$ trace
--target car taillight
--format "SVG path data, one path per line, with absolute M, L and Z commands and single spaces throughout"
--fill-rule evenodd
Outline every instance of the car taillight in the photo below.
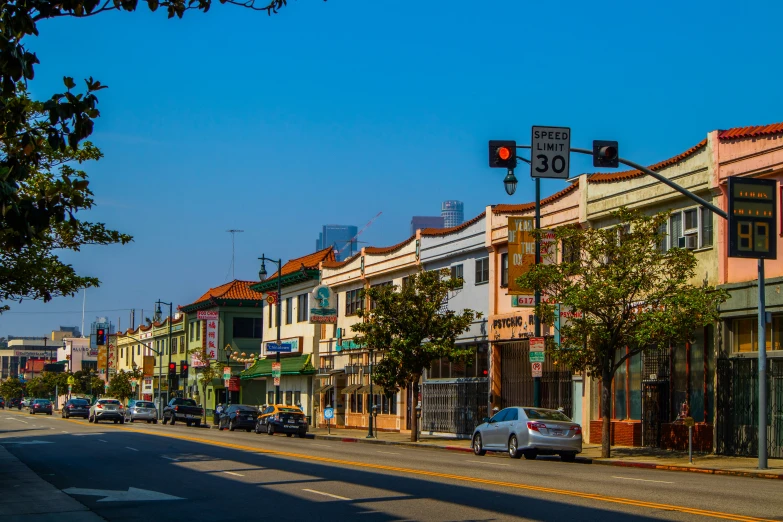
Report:
M 174 409 L 176 411 L 178 411 L 178 406 L 175 406 Z
M 102 409 L 103 405 L 102 407 L 102 403 L 101 405 L 100 403 L 96 405 L 96 409 Z
M 67 407 L 68 409 L 72 409 L 75 407 L 72 405 L 68 405 Z
M 34 404 L 34 408 L 38 408 L 39 406 L 39 404 Z
M 536 422 L 527 422 L 527 428 L 533 431 L 538 431 L 542 428 L 546 429 L 546 425 L 544 423 Z
M 279 414 L 275 414 L 273 418 L 275 421 L 279 421 L 280 419 L 280 418 Z
M 570 430 L 574 431 L 574 434 L 580 434 L 582 433 L 581 426 L 577 425 L 573 425 L 575 426 L 571 426 Z

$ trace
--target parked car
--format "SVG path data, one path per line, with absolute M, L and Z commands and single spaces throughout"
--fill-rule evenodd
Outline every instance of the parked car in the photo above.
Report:
M 22 398 L 21 405 L 21 407 L 25 408 L 29 408 L 31 404 L 34 399 L 25 397 L 26 398 Z
M 241 405 L 232 405 L 228 406 L 224 412 L 220 416 L 218 425 L 218 429 L 221 430 L 228 428 L 230 432 L 239 429 L 245 429 L 248 433 L 255 428 L 258 415 L 258 410 L 255 406 Z
M 32 414 L 41 413 L 45 413 L 49 415 L 53 415 L 53 407 L 52 402 L 47 399 L 35 399 L 31 401 L 29 408 L 29 413 Z
M 525 459 L 534 459 L 540 454 L 558 454 L 564 462 L 573 462 L 577 454 L 582 451 L 582 428 L 559 410 L 527 407 L 510 407 L 502 410 L 490 419 L 485 418 L 483 423 L 475 428 L 471 445 L 475 455 L 483 456 L 487 451 L 506 451 L 513 458 L 519 458 L 524 455 Z
M 149 423 L 157 424 L 157 409 L 154 403 L 149 401 L 131 400 L 129 403 L 125 413 L 125 419 L 131 423 L 137 420 L 143 420 Z
M 90 405 L 88 400 L 83 398 L 72 398 L 66 402 L 61 411 L 61 416 L 66 419 L 73 417 L 81 417 L 87 419 L 89 416 Z
M 302 410 L 296 406 L 278 405 L 271 405 L 266 407 L 258 416 L 255 428 L 255 432 L 259 434 L 265 431 L 268 435 L 272 435 L 277 432 L 285 433 L 289 437 L 296 433 L 300 438 L 304 438 L 308 430 L 307 420 Z
M 20 410 L 21 410 L 22 406 L 22 400 L 19 398 L 13 398 L 9 399 L 8 404 L 9 409 L 12 408 L 16 408 Z
M 172 426 L 178 421 L 184 421 L 188 427 L 194 424 L 197 428 L 201 425 L 203 413 L 203 409 L 197 405 L 196 401 L 192 399 L 180 398 L 172 398 L 163 410 L 163 424 L 170 422 Z
M 112 420 L 115 424 L 117 423 L 124 424 L 125 415 L 124 414 L 124 408 L 120 400 L 112 398 L 100 398 L 90 407 L 89 412 L 88 421 L 92 423 L 97 423 L 102 420 Z
M 5 409 L 5 401 L 3 397 L 0 397 L 0 409 Z

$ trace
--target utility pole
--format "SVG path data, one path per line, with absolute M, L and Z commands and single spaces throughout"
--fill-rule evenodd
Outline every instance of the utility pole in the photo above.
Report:
M 230 229 L 226 231 L 231 234 L 232 240 L 232 259 L 231 264 L 232 276 L 232 280 L 235 279 L 235 235 L 238 233 L 243 233 L 245 230 L 234 229 Z

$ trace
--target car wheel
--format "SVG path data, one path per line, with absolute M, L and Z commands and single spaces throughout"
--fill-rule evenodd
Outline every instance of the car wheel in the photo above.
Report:
M 274 429 L 273 425 L 269 424 L 267 424 L 267 434 L 271 436 L 272 435 L 274 435 Z
M 292 437 L 294 435 L 291 433 L 286 433 L 287 438 L 288 437 Z
M 114 420 L 114 424 L 117 424 L 119 421 L 118 420 Z
M 191 427 L 192 423 L 189 419 L 187 422 L 186 420 L 186 425 L 187 427 Z
M 306 436 L 306 431 L 303 430 L 298 433 L 299 438 L 305 438 Z
M 538 454 L 536 450 L 528 450 L 523 453 L 524 456 L 526 460 L 534 460 L 537 458 Z
M 167 424 L 167 419 L 164 414 L 164 416 L 162 418 L 162 422 L 164 425 Z
M 175 425 L 176 420 L 174 416 L 171 416 L 169 420 L 170 420 L 170 423 L 172 426 Z
M 89 416 L 88 417 L 88 421 L 89 423 L 93 423 L 94 421 L 93 417 L 91 415 Z
M 518 448 L 518 440 L 516 435 L 512 435 L 509 439 L 508 444 L 508 452 L 510 457 L 516 459 L 520 458 L 521 454 Z
M 260 424 L 258 422 L 255 427 L 255 432 L 256 434 L 260 434 L 262 433 L 262 429 Z
M 247 428 L 246 431 L 247 432 L 251 432 L 251 428 Z
M 48 412 L 47 415 L 52 415 L 52 412 Z
M 568 453 L 562 453 L 561 452 L 560 457 L 563 462 L 567 462 L 570 463 L 575 462 L 576 457 L 576 453 L 570 452 L 566 452 Z
M 198 420 L 194 422 L 194 423 L 197 428 L 201 426 L 201 420 Z
M 473 451 L 475 455 L 479 456 L 483 456 L 486 454 L 486 450 L 483 447 L 483 443 L 482 438 L 480 433 L 476 433 L 473 440 Z
M 155 419 L 151 422 L 154 424 L 157 424 L 158 420 L 157 422 L 157 419 Z
M 124 418 L 123 420 L 122 418 L 119 422 L 120 424 L 124 424 L 125 422 Z
M 235 431 L 235 424 L 230 421 L 228 422 L 229 430 L 231 432 Z

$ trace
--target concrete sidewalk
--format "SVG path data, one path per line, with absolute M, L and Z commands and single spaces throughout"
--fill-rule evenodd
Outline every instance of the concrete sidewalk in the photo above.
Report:
M 757 470 L 757 458 L 733 457 L 712 454 L 694 453 L 693 464 L 689 464 L 687 452 L 672 451 L 655 448 L 623 447 L 612 447 L 612 458 L 605 459 L 601 458 L 601 445 L 585 444 L 578 459 L 596 464 L 676 471 L 696 472 L 720 475 L 742 476 L 760 478 L 783 479 L 783 459 L 769 459 L 769 469 L 763 471 Z M 377 432 L 377 438 L 367 438 L 368 432 L 364 430 L 315 428 L 311 427 L 308 438 L 364 443 L 393 445 L 454 451 L 471 452 L 471 440 L 441 436 L 422 434 L 419 442 L 411 442 L 409 433 L 385 432 Z
M 2 443 L 0 447 L 0 489 L 3 493 L 0 497 L 0 519 L 4 522 L 104 522 L 103 518 L 92 512 L 88 508 L 44 480 L 9 452 Z

